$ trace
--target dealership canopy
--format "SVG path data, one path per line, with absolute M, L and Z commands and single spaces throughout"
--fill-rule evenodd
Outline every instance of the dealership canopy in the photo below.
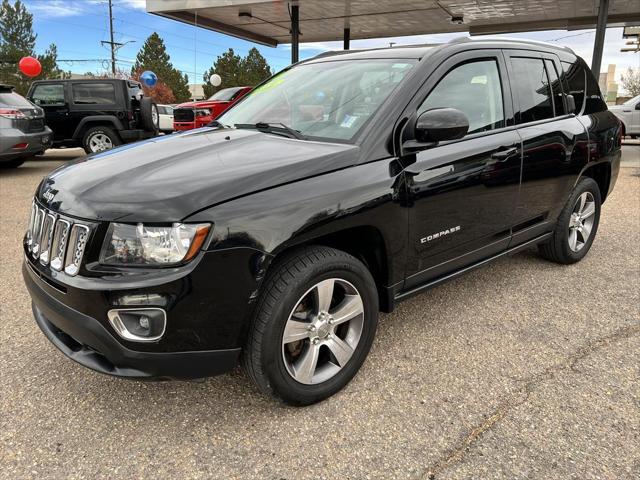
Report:
M 600 27 L 603 33 L 605 26 L 626 26 L 640 23 L 640 0 L 289 0 L 147 0 L 147 12 L 273 47 L 282 43 L 292 43 L 292 60 L 297 61 L 298 42 L 311 42 L 344 40 L 345 49 L 349 49 L 349 40 L 451 32 L 468 32 L 472 35 L 558 29 L 570 30 Z M 598 48 L 598 35 L 596 35 L 596 51 Z

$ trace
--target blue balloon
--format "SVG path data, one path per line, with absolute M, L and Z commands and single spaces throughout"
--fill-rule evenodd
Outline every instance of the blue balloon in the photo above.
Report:
M 140 79 L 145 86 L 150 87 L 154 87 L 156 84 L 158 79 L 156 74 L 154 72 L 150 71 L 145 71 L 141 74 Z

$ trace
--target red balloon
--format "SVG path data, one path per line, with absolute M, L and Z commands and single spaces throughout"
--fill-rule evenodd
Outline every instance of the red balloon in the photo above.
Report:
M 29 77 L 36 77 L 41 73 L 42 69 L 40 62 L 36 58 L 30 57 L 24 57 L 20 60 L 18 65 L 21 72 L 25 75 Z

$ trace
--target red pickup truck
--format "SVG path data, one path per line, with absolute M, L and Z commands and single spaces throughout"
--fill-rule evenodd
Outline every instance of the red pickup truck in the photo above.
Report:
M 203 101 L 189 102 L 178 105 L 174 110 L 174 131 L 183 131 L 203 127 L 215 119 L 250 91 L 253 87 L 246 86 L 242 87 L 233 87 L 220 90 L 208 99 Z

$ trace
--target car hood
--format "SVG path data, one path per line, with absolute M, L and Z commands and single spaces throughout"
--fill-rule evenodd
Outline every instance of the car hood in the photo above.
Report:
M 43 179 L 36 193 L 38 200 L 44 205 L 55 211 L 86 219 L 129 222 L 177 222 L 204 208 L 258 191 L 354 165 L 359 147 L 351 145 L 298 140 L 252 130 L 239 130 L 204 128 L 180 134 L 158 137 L 143 142 L 123 146 L 114 150 L 79 159 L 56 170 Z

